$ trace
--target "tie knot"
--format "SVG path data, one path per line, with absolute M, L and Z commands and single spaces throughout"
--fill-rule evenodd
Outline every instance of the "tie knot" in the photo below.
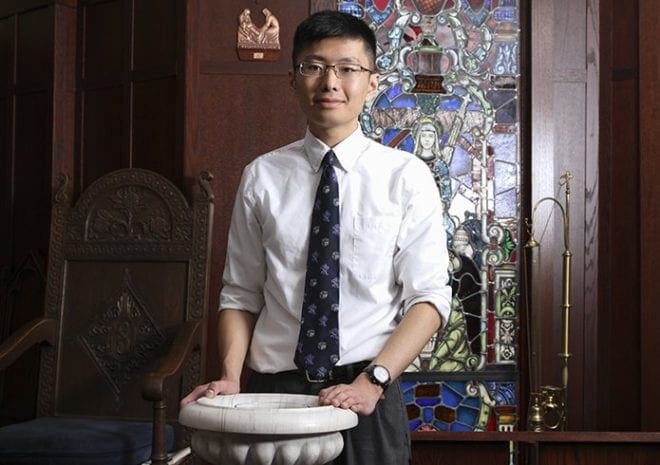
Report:
M 334 164 L 336 157 L 336 156 L 332 150 L 329 150 L 325 155 L 322 162 L 321 167 L 323 169 Z

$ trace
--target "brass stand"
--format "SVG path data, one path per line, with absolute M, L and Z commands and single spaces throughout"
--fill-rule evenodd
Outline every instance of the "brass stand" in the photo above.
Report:
M 555 430 L 564 431 L 567 426 L 567 405 L 569 372 L 568 361 L 570 357 L 569 348 L 571 293 L 571 260 L 572 254 L 570 250 L 570 180 L 574 177 L 568 170 L 560 178 L 559 186 L 565 186 L 565 202 L 563 206 L 555 197 L 546 197 L 539 200 L 533 207 L 531 218 L 525 220 L 529 236 L 525 248 L 530 250 L 540 246 L 534 235 L 533 228 L 533 220 L 538 207 L 544 202 L 549 201 L 558 207 L 561 212 L 563 224 L 563 235 L 564 247 L 562 269 L 562 351 L 559 355 L 562 360 L 562 387 L 549 385 L 541 387 L 537 393 L 535 383 L 530 383 L 530 401 L 528 411 L 528 429 L 532 431 Z

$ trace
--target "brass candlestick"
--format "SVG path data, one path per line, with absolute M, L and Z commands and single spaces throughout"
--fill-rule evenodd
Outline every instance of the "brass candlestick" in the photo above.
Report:
M 530 405 L 529 413 L 535 416 L 529 419 L 528 423 L 533 426 L 532 430 L 537 431 L 541 429 L 538 420 L 539 411 L 544 420 L 542 424 L 543 429 L 556 430 L 565 430 L 567 423 L 567 403 L 569 372 L 568 361 L 570 357 L 569 348 L 571 293 L 571 260 L 572 254 L 570 250 L 570 181 L 573 177 L 569 170 L 560 177 L 559 185 L 565 187 L 565 202 L 563 206 L 555 197 L 546 197 L 539 200 L 532 209 L 531 220 L 525 218 L 529 239 L 525 245 L 528 250 L 541 246 L 534 236 L 533 222 L 536 211 L 541 204 L 547 201 L 558 207 L 561 213 L 563 225 L 563 239 L 564 245 L 562 273 L 562 352 L 558 354 L 562 361 L 562 387 L 548 386 L 541 387 L 541 393 L 535 392 L 530 393 L 530 401 L 533 400 L 534 405 Z M 531 386 L 533 390 L 537 386 Z

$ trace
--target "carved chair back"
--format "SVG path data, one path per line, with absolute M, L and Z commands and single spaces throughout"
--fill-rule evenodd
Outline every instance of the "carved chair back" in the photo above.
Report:
M 183 323 L 195 320 L 206 321 L 212 197 L 208 182 L 210 175 L 202 173 L 198 190 L 190 205 L 178 188 L 162 176 L 143 169 L 124 169 L 105 175 L 87 188 L 72 207 L 70 185 L 66 180 L 55 197 L 52 215 L 45 311 L 47 317 L 57 320 L 59 329 L 55 344 L 42 352 L 39 379 L 38 414 L 150 421 L 152 415 L 151 404 L 143 401 L 141 391 L 143 378 L 163 355 L 177 330 Z M 168 381 L 166 402 L 168 419 L 176 419 L 179 399 L 199 381 L 204 366 L 203 339 L 207 329 L 203 326 L 197 333 L 196 347 L 181 374 Z

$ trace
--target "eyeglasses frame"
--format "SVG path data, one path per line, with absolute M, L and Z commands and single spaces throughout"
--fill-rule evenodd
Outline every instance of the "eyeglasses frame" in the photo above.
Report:
M 374 75 L 375 71 L 356 63 L 342 63 L 328 64 L 320 62 L 312 61 L 303 61 L 298 63 L 295 67 L 300 75 L 307 78 L 319 78 L 325 76 L 331 67 L 334 72 L 336 77 L 341 80 L 346 79 L 341 77 L 337 67 L 343 65 L 347 65 L 359 67 L 359 72 L 367 72 Z M 317 64 L 323 68 L 322 73 L 317 76 L 313 75 L 304 74 L 302 70 L 304 64 L 309 63 Z

